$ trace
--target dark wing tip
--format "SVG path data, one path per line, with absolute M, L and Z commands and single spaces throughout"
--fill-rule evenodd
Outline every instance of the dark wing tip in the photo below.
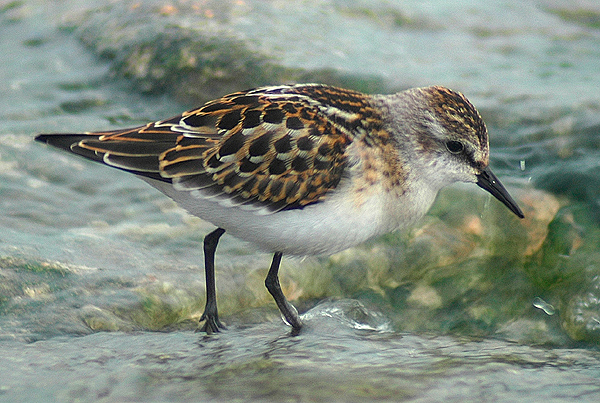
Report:
M 51 133 L 49 134 L 40 134 L 35 137 L 35 140 L 97 162 L 128 172 L 161 181 L 170 182 L 170 179 L 164 178 L 160 175 L 158 161 L 158 153 L 164 148 L 170 146 L 161 143 L 157 145 L 150 143 L 150 147 L 145 143 L 139 143 L 127 141 L 117 142 L 108 141 L 104 147 L 95 148 L 100 145 L 98 139 L 107 133 Z M 136 147 L 144 151 L 136 154 Z M 126 151 L 131 155 L 122 155 Z M 116 150 L 116 153 L 111 153 Z M 155 154 L 148 154 L 150 152 Z
M 79 133 L 52 133 L 50 134 L 41 134 L 37 135 L 34 139 L 39 142 L 40 142 L 62 149 L 69 151 L 72 151 L 72 146 L 78 143 L 82 140 L 91 136 L 85 134 Z
M 91 160 L 103 163 L 102 155 L 98 154 L 93 151 L 82 148 L 77 146 L 82 140 L 95 138 L 93 137 L 95 136 L 81 133 L 53 133 L 49 134 L 40 134 L 35 137 L 36 141 L 41 142 L 65 151 L 76 154 Z

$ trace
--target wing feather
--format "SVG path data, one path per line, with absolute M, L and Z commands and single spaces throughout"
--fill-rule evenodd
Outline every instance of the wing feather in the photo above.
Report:
M 232 94 L 206 104 L 202 107 L 169 119 L 134 128 L 114 131 L 76 134 L 46 134 L 38 136 L 38 140 L 122 170 L 172 183 L 177 190 L 188 191 L 201 198 L 216 198 L 233 205 L 277 211 L 283 209 L 299 208 L 323 200 L 338 184 L 342 177 L 347 161 L 345 150 L 353 139 L 345 128 L 336 122 L 331 113 L 332 108 L 310 96 L 310 91 L 299 87 L 265 88 Z M 323 90 L 317 93 L 323 98 Z

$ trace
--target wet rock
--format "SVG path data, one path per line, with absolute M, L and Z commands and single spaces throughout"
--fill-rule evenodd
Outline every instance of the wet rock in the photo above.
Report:
M 109 310 L 100 308 L 93 305 L 87 305 L 81 308 L 80 314 L 81 318 L 86 325 L 94 332 L 121 331 L 132 331 L 137 329 L 131 322 L 122 319 Z
M 257 27 L 244 22 L 249 12 L 256 16 L 264 5 L 259 2 L 226 2 L 215 0 L 199 3 L 178 1 L 166 5 L 160 1 L 131 3 L 127 2 L 116 2 L 102 7 L 73 12 L 66 18 L 63 26 L 74 31 L 92 51 L 110 62 L 112 77 L 129 79 L 138 91 L 149 94 L 169 94 L 184 103 L 206 101 L 233 92 L 262 85 L 295 82 L 321 82 L 334 85 L 347 86 L 370 92 L 382 91 L 382 79 L 368 74 L 360 75 L 340 73 L 328 67 L 314 68 L 290 65 L 283 62 L 277 48 L 282 45 L 268 35 L 262 43 L 256 43 L 245 29 L 253 30 Z M 277 22 L 267 19 L 262 24 L 272 24 Z
M 391 316 L 397 330 L 445 332 L 467 334 L 490 334 L 506 327 L 517 318 L 540 321 L 539 331 L 522 333 L 522 341 L 536 339 L 540 344 L 552 340 L 564 340 L 554 317 L 538 317 L 532 301 L 539 295 L 540 274 L 525 271 L 544 249 L 553 235 L 551 223 L 556 219 L 561 203 L 551 194 L 532 189 L 517 189 L 513 191 L 527 218 L 520 220 L 509 213 L 505 207 L 478 189 L 469 189 L 466 185 L 443 190 L 429 215 L 408 233 L 390 234 L 376 241 L 337 254 L 328 259 L 327 269 L 312 267 L 303 275 L 293 268 L 292 277 L 298 279 L 303 291 L 302 298 L 317 298 L 334 295 L 355 296 L 374 302 Z M 557 284 L 545 282 L 545 289 L 551 289 Z M 319 278 L 322 282 L 306 279 L 305 276 Z M 510 337 L 517 337 L 513 326 Z
M 582 287 L 580 291 L 568 297 L 564 307 L 564 312 L 562 315 L 564 329 L 573 340 L 597 344 L 600 343 L 600 276 L 594 276 L 586 287 Z

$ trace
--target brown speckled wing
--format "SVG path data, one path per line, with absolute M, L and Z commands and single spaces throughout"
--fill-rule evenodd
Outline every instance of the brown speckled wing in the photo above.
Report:
M 346 160 L 344 152 L 349 139 L 325 116 L 319 112 L 317 104 L 309 98 L 288 94 L 271 97 L 258 91 L 233 94 L 207 104 L 201 108 L 184 114 L 171 130 L 182 133 L 174 147 L 160 155 L 160 169 L 162 177 L 171 178 L 175 187 L 180 190 L 196 191 L 205 196 L 228 194 L 231 202 L 238 204 L 259 204 L 273 211 L 304 206 L 321 200 L 327 192 L 336 186 L 341 178 Z
M 108 165 L 154 179 L 171 182 L 177 190 L 193 192 L 199 198 L 217 197 L 223 202 L 276 211 L 284 209 L 299 208 L 322 200 L 340 181 L 347 161 L 345 152 L 358 123 L 352 123 L 351 115 L 365 117 L 356 113 L 365 101 L 362 94 L 323 86 L 270 87 L 232 94 L 210 102 L 198 109 L 186 112 L 179 116 L 132 129 L 101 133 L 71 135 L 71 139 L 60 139 L 54 135 L 42 135 L 38 139 Z

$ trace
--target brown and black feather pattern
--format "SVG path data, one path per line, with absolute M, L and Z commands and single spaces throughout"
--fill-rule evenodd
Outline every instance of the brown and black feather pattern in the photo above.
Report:
M 172 183 L 177 190 L 194 192 L 200 198 L 217 196 L 227 199 L 229 203 L 260 207 L 266 207 L 270 211 L 303 207 L 322 200 L 340 181 L 347 163 L 346 148 L 357 136 L 373 129 L 365 126 L 381 123 L 378 116 L 365 117 L 364 111 L 372 110 L 361 94 L 346 90 L 318 85 L 268 87 L 231 94 L 170 119 L 124 130 L 76 134 L 42 134 L 35 139 L 85 157 L 144 177 Z M 363 111 L 358 120 L 357 110 Z

